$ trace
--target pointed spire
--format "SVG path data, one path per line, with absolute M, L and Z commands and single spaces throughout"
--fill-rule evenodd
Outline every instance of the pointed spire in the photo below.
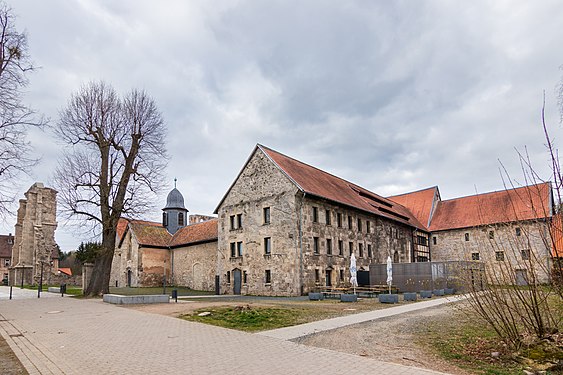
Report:
M 174 188 L 178 187 L 176 186 L 177 180 L 177 179 L 178 178 L 174 178 Z

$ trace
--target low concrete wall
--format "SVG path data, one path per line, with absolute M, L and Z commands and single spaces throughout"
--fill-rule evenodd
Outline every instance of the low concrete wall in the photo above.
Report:
M 53 293 L 60 293 L 60 287 L 48 287 L 48 292 Z
M 169 295 L 139 295 L 127 296 L 112 294 L 103 294 L 103 301 L 108 303 L 117 304 L 142 304 L 165 303 L 169 303 Z

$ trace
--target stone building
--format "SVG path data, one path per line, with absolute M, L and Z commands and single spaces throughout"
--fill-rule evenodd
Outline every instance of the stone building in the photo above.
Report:
M 470 260 L 484 262 L 490 280 L 498 283 L 515 282 L 521 284 L 532 282 L 548 282 L 551 265 L 551 239 L 550 232 L 553 204 L 551 185 L 547 183 L 539 184 L 441 201 L 438 188 L 434 187 L 389 198 L 410 209 L 426 226 L 431 235 L 430 250 L 434 261 Z
M 218 239 L 217 272 L 220 282 L 221 293 L 272 295 L 300 295 L 320 286 L 336 286 L 348 284 L 350 257 L 353 252 L 356 256 L 358 271 L 368 273 L 369 263 L 384 263 L 389 255 L 397 262 L 429 261 L 428 232 L 424 225 L 405 207 L 349 182 L 258 144 L 215 211 L 218 216 Z
M 20 205 L 17 214 L 17 222 L 15 226 L 15 235 L 12 253 L 11 266 L 9 270 L 10 284 L 19 285 L 22 281 L 26 284 L 34 285 L 39 283 L 42 270 L 58 270 L 58 249 L 54 236 L 57 225 L 56 216 L 56 197 L 57 193 L 54 189 L 48 188 L 38 182 L 31 186 L 25 194 L 26 198 L 19 201 Z
M 2 280 L 9 280 L 9 269 L 11 265 L 12 251 L 13 244 L 14 242 L 14 238 L 11 233 L 8 235 L 0 235 L 0 275 Z
M 138 287 L 163 285 L 165 278 L 167 284 L 187 287 L 199 290 L 213 290 L 216 265 L 217 243 L 217 221 L 213 216 L 195 215 L 187 216 L 188 211 L 185 207 L 183 195 L 175 188 L 168 194 L 166 206 L 163 210 L 163 219 L 162 223 L 138 220 L 120 219 L 118 226 L 116 244 L 111 273 L 111 284 L 119 287 L 128 286 Z

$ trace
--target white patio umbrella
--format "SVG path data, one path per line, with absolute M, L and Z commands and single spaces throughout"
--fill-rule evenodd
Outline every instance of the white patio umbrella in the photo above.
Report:
M 355 293 L 355 287 L 358 286 L 357 279 L 356 259 L 354 253 L 352 253 L 350 260 L 350 272 L 351 278 L 350 276 L 350 281 L 352 285 L 354 290 L 354 295 Z
M 387 261 L 387 283 L 389 287 L 389 294 L 391 294 L 391 287 L 393 278 L 392 275 L 392 260 L 390 256 L 388 256 Z

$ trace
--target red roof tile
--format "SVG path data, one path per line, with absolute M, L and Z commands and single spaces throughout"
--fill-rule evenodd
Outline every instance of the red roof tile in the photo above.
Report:
M 58 271 L 69 276 L 72 276 L 72 272 L 71 268 L 59 268 Z
M 131 220 L 129 224 L 137 240 L 140 245 L 159 247 L 168 247 L 172 237 L 172 235 L 163 227 L 161 223 L 137 220 Z
M 0 257 L 5 258 L 11 258 L 12 254 L 12 250 L 14 238 L 14 236 L 10 235 L 0 235 Z
M 551 187 L 549 182 L 517 188 L 441 201 L 438 204 L 430 226 L 430 231 L 436 231 L 485 225 L 523 220 L 541 219 L 551 216 Z
M 551 226 L 552 256 L 555 257 L 563 258 L 563 219 L 561 214 L 556 214 L 558 215 L 554 215 Z
M 384 217 L 421 229 L 426 229 L 408 209 L 395 202 L 391 201 L 357 185 L 323 171 L 319 169 L 277 152 L 261 145 L 256 146 L 261 150 L 303 191 L 307 193 Z
M 126 232 L 129 221 L 129 219 L 124 218 L 120 218 L 118 221 L 117 227 L 116 230 L 117 238 L 118 240 L 122 240 L 123 236 L 125 233 Z
M 213 219 L 211 220 L 189 225 L 178 230 L 174 235 L 170 243 L 170 247 L 174 247 L 209 241 L 216 241 L 218 237 L 218 219 Z
M 433 212 L 436 196 L 436 204 L 439 199 L 439 195 L 438 186 L 433 187 L 417 191 L 394 196 L 388 197 L 388 199 L 400 204 L 410 210 L 415 217 L 427 228 L 429 227 L 432 213 Z

